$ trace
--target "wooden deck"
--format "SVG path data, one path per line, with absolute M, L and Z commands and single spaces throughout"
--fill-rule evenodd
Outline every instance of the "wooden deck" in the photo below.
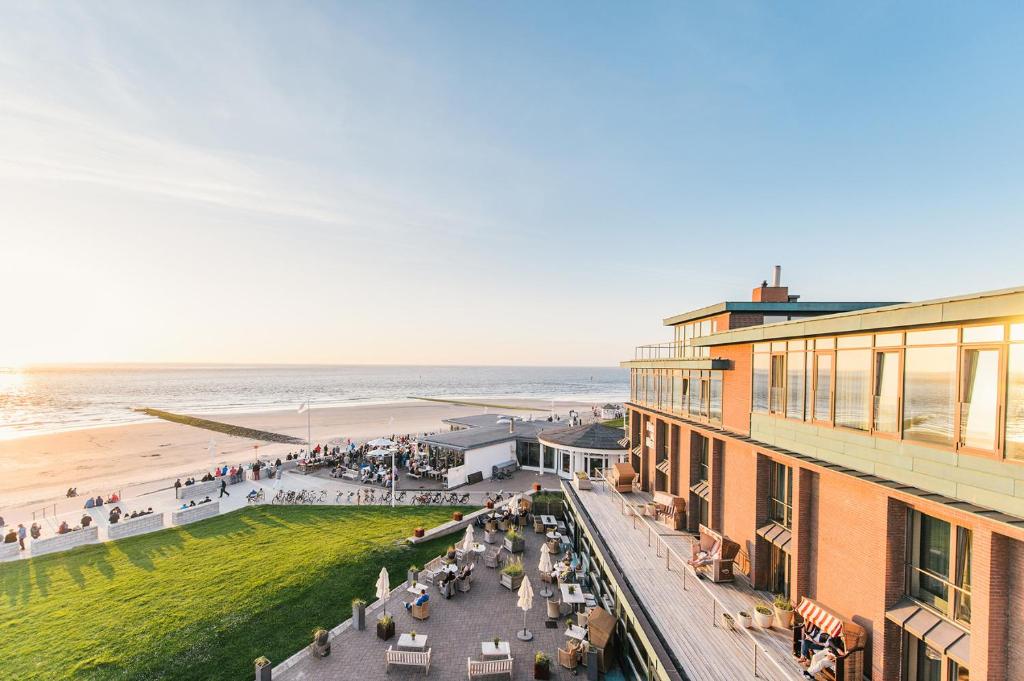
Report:
M 772 681 L 802 680 L 802 669 L 791 656 L 791 638 L 788 630 L 741 629 L 737 619 L 735 631 L 727 631 L 721 624 L 722 609 L 734 615 L 741 610 L 752 612 L 755 603 L 770 601 L 770 594 L 754 591 L 742 575 L 732 584 L 714 584 L 707 580 L 698 580 L 692 569 L 678 558 L 690 555 L 691 536 L 629 514 L 630 509 L 623 509 L 623 504 L 640 504 L 650 499 L 638 494 L 620 496 L 596 479 L 593 490 L 578 492 L 579 498 L 608 545 L 614 550 L 617 562 L 667 643 L 679 660 L 687 676 L 694 681 L 714 681 L 757 678 Z

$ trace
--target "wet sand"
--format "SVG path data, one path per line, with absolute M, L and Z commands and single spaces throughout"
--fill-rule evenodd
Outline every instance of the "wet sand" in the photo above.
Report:
M 154 420 L 155 422 L 48 434 L 0 442 L 0 510 L 59 502 L 68 488 L 75 486 L 81 496 L 104 494 L 119 489 L 123 495 L 134 495 L 165 486 L 179 476 L 209 470 L 214 464 L 251 462 L 256 456 L 275 458 L 300 449 L 295 445 L 262 443 L 176 423 Z M 480 406 L 411 401 L 395 403 L 314 409 L 309 413 L 313 443 L 340 437 L 358 441 L 395 434 L 435 432 L 448 429 L 441 419 L 485 412 Z M 288 435 L 306 440 L 307 415 L 288 410 L 256 413 L 198 415 L 225 423 Z M 547 418 L 551 406 L 549 401 L 504 398 L 492 402 L 535 408 L 534 418 Z M 563 416 L 573 407 L 588 415 L 591 403 L 555 402 L 555 411 Z M 526 418 L 532 413 L 522 410 L 515 413 Z M 212 458 L 209 450 L 211 439 L 216 453 Z M 499 407 L 488 411 L 502 413 Z

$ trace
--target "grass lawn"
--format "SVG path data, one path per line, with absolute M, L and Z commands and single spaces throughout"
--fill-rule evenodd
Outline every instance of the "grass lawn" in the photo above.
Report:
M 358 596 L 373 602 L 374 585 L 381 566 L 388 567 L 393 586 L 404 580 L 409 564 L 421 565 L 460 537 L 446 537 L 411 548 L 395 545 L 417 526 L 433 527 L 451 518 L 452 507 L 415 507 L 402 509 L 262 506 L 243 510 L 190 525 L 53 555 L 0 564 L 0 654 L 6 679 L 139 679 L 240 680 L 253 678 L 253 659 L 263 654 L 278 664 L 310 641 L 310 631 L 317 626 L 332 627 L 351 616 L 351 600 Z
M 623 428 L 625 424 L 625 417 L 619 417 L 619 418 L 603 421 L 603 425 L 616 428 Z

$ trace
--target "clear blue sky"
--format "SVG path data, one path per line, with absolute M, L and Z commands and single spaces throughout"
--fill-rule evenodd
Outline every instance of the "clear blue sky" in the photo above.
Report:
M 634 344 L 668 339 L 660 318 L 724 299 L 745 299 L 775 263 L 803 299 L 916 299 L 1024 284 L 1024 3 L 449 3 L 29 3 L 6 1 L 0 4 L 0 274 L 6 321 L 0 361 L 207 361 L 609 364 L 628 357 Z

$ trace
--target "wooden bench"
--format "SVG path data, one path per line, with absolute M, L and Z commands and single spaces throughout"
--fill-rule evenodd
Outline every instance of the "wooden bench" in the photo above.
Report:
M 390 645 L 385 655 L 386 665 L 386 673 L 389 673 L 391 665 L 423 667 L 425 674 L 429 674 L 431 658 L 431 651 L 420 652 L 395 650 Z
M 729 539 L 722 534 L 700 524 L 699 529 L 699 540 L 691 545 L 691 560 L 697 560 L 701 551 L 709 554 L 705 560 L 704 564 L 696 567 L 695 570 L 707 570 L 710 574 L 711 580 L 716 583 L 734 581 L 733 561 L 740 549 L 739 544 Z
M 468 678 L 472 679 L 476 677 L 504 674 L 508 674 L 510 680 L 513 679 L 513 658 L 509 657 L 504 659 L 492 660 L 475 661 L 467 657 L 467 664 Z
M 674 530 L 684 530 L 686 526 L 686 501 L 683 497 L 675 495 L 662 491 L 655 491 L 653 497 L 654 501 L 657 506 L 656 516 L 656 520 Z
M 92 543 L 98 543 L 98 526 L 94 525 L 77 531 L 72 531 L 43 539 L 37 539 L 32 541 L 30 549 L 33 556 L 57 552 Z
M 117 523 L 110 524 L 107 529 L 107 534 L 109 539 L 118 539 L 157 530 L 164 527 L 164 513 L 153 513 L 137 517 L 133 519 L 127 519 L 123 518 Z
M 815 677 L 817 681 L 860 681 L 864 675 L 864 655 L 867 638 L 867 632 L 862 626 L 840 615 L 820 602 L 804 597 L 797 611 L 797 617 L 801 619 L 800 611 L 815 615 L 820 620 L 830 616 L 842 622 L 841 637 L 846 651 L 837 656 L 835 670 L 828 669 L 820 671 Z M 792 630 L 792 649 L 794 655 L 798 655 L 806 621 L 801 621 Z
M 194 507 L 172 511 L 171 516 L 171 522 L 175 525 L 182 525 L 215 516 L 219 514 L 219 502 L 212 501 L 208 503 L 198 504 Z

